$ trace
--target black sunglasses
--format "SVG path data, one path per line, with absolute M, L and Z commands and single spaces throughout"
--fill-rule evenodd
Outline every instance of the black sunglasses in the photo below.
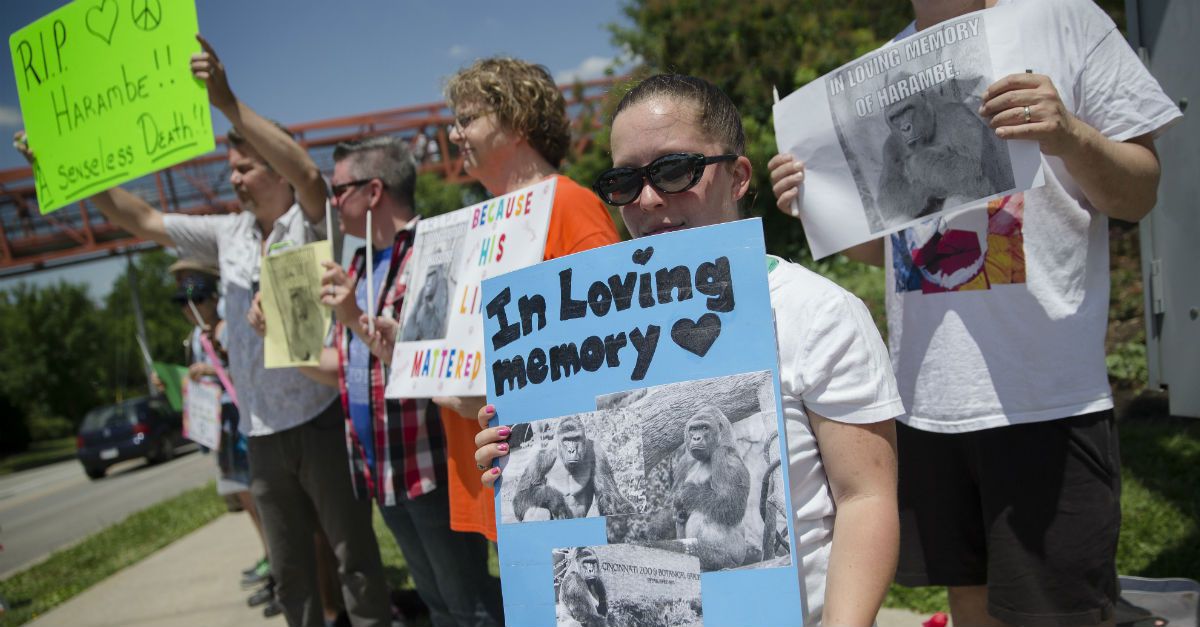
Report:
M 337 199 L 341 197 L 345 192 L 351 188 L 370 183 L 372 181 L 377 179 L 379 177 L 371 177 L 373 178 L 360 179 L 331 186 L 330 191 L 331 189 L 332 198 Z
M 192 295 L 190 299 L 187 297 L 179 295 L 173 295 L 171 299 L 173 303 L 179 306 L 184 306 L 189 300 L 193 303 L 197 305 L 203 304 L 205 302 L 211 297 L 207 294 L 198 294 L 196 295 Z
M 603 201 L 612 205 L 622 206 L 635 202 L 646 182 L 659 192 L 671 194 L 685 191 L 696 185 L 700 181 L 707 166 L 716 163 L 736 160 L 738 156 L 734 154 L 708 156 L 698 153 L 673 153 L 658 157 L 645 166 L 637 168 L 624 167 L 607 170 L 598 177 L 592 188 Z

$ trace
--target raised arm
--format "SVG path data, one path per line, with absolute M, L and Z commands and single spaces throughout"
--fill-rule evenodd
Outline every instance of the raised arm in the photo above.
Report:
M 236 98 L 230 87 L 224 66 L 207 40 L 197 33 L 196 37 L 204 51 L 193 56 L 191 60 L 192 75 L 206 83 L 211 104 L 223 113 L 234 127 L 276 172 L 292 185 L 303 212 L 310 223 L 324 222 L 327 192 L 325 183 L 317 166 L 305 149 L 284 131 Z
M 114 187 L 94 195 L 90 199 L 110 222 L 140 238 L 152 241 L 164 246 L 172 247 L 176 244 L 167 233 L 164 226 L 163 215 L 139 197 L 119 187 Z M 13 144 L 26 160 L 32 163 L 36 157 L 27 142 L 24 130 L 18 130 L 14 135 Z

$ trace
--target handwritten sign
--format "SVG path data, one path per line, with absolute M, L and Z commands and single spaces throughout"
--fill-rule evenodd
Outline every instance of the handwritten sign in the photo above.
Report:
M 276 368 L 317 365 L 331 321 L 331 311 L 320 302 L 320 279 L 324 271 L 320 262 L 333 259 L 331 244 L 327 239 L 268 255 L 263 259 L 260 280 L 263 311 L 266 323 L 266 334 L 264 338 L 264 368 Z
M 220 424 L 221 414 L 221 386 L 203 381 L 188 380 L 184 387 L 184 429 L 183 436 L 212 450 L 219 450 L 221 428 Z
M 406 293 L 400 319 L 401 326 L 386 392 L 388 398 L 419 398 L 437 396 L 480 396 L 484 394 L 482 298 L 480 284 L 481 280 L 542 261 L 556 186 L 556 179 L 552 179 L 454 212 L 419 221 L 412 256 L 405 270 Z
M 485 358 L 489 402 L 496 406 L 499 423 L 513 426 L 497 492 L 499 555 L 506 619 L 511 624 L 542 626 L 569 624 L 642 624 L 649 617 L 674 616 L 672 624 L 717 627 L 747 624 L 746 608 L 754 608 L 753 624 L 800 625 L 802 617 L 788 481 L 775 339 L 761 221 L 754 219 L 643 238 L 541 263 L 483 281 Z M 722 523 L 706 515 L 699 504 L 724 503 Z M 703 437 L 713 453 L 703 460 L 690 440 Z M 718 498 L 711 485 L 730 486 Z
M 1000 140 L 978 113 L 986 87 L 1003 76 L 1032 67 L 1024 52 L 1016 12 L 1010 7 L 998 7 L 945 22 L 869 53 L 806 85 L 775 105 L 774 116 L 779 150 L 805 162 L 806 173 L 802 200 L 795 210 L 802 222 L 815 259 L 908 227 L 932 215 L 946 215 L 985 200 L 1043 185 L 1040 154 L 1037 142 Z
M 16 32 L 10 38 L 10 49 L 28 141 L 37 156 L 34 171 L 40 211 L 44 214 L 121 183 L 211 151 L 214 141 L 205 86 L 190 75 L 189 58 L 201 48 L 195 38 L 198 29 L 195 5 L 191 0 L 76 0 Z

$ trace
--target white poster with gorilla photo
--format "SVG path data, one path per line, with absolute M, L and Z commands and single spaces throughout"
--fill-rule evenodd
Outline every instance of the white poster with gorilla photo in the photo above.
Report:
M 499 563 L 507 624 L 539 627 L 558 625 L 553 550 L 568 547 L 635 547 L 637 551 L 659 550 L 696 560 L 700 591 L 673 608 L 698 605 L 705 627 L 746 626 L 747 607 L 754 608 L 754 625 L 802 625 L 804 614 L 792 517 L 786 465 L 769 468 L 786 454 L 780 404 L 777 351 L 761 219 L 752 219 L 649 236 L 547 261 L 484 281 L 487 399 L 496 409 L 495 424 L 509 425 L 511 454 L 501 457 L 496 500 Z M 603 625 L 635 625 L 640 614 L 616 615 L 610 610 Z M 684 447 L 685 432 L 693 432 L 697 447 Z M 591 462 L 567 469 L 590 450 Z M 612 585 L 607 582 L 610 608 L 614 607 Z M 536 425 L 549 420 L 554 430 Z M 726 534 L 717 548 L 716 533 Z
M 787 566 L 791 563 L 785 492 L 780 457 L 779 431 L 771 370 L 677 383 L 598 397 L 596 405 L 606 412 L 624 411 L 640 424 L 647 500 L 651 511 L 628 516 L 606 517 L 608 543 L 655 543 L 674 540 L 691 540 L 686 551 L 699 558 L 702 572 Z
M 500 494 L 502 523 L 512 523 L 632 514 L 647 511 L 641 432 L 637 414 L 619 410 L 594 412 L 512 425 L 512 434 L 509 439 L 510 454 L 501 459 L 507 481 L 502 484 Z
M 819 258 L 913 225 L 931 215 L 948 214 L 982 200 L 1042 186 L 1041 156 L 1036 142 L 1000 140 L 978 112 L 986 88 L 1001 77 L 1038 67 L 1038 61 L 1023 54 L 1017 13 L 1010 7 L 997 7 L 947 21 L 874 51 L 804 86 L 774 106 L 775 129 L 779 150 L 805 163 L 805 181 L 793 211 L 800 217 L 814 258 Z
M 609 545 L 557 548 L 552 551 L 554 575 L 555 615 L 557 627 L 700 627 L 704 624 L 701 597 L 701 576 L 698 558 L 683 553 L 637 545 Z
M 483 337 L 481 280 L 542 261 L 557 181 L 552 179 L 449 213 L 418 221 L 411 254 L 402 279 L 406 287 L 392 364 L 385 393 L 388 398 L 424 398 L 436 396 L 481 396 L 487 392 L 482 366 Z

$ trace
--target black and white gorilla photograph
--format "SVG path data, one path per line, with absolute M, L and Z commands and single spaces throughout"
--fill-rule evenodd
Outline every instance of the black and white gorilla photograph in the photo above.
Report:
M 447 214 L 446 220 L 454 219 L 456 221 L 443 223 L 436 217 L 420 223 L 411 259 L 406 269 L 406 291 L 401 319 L 403 323 L 398 341 L 406 342 L 444 339 L 447 335 L 453 298 L 458 288 L 457 275 L 465 262 L 463 258 L 466 253 L 463 246 L 468 224 L 458 216 Z
M 603 396 L 596 400 L 602 411 L 625 410 L 640 426 L 648 512 L 606 518 L 608 543 L 650 543 L 666 547 L 670 541 L 690 540 L 679 549 L 698 557 L 702 572 L 791 565 L 785 494 L 772 372 L 765 371 L 665 385 Z
M 581 414 L 512 425 L 509 455 L 502 459 L 505 480 L 501 483 L 501 522 L 512 523 L 632 514 L 647 511 L 641 437 L 640 430 L 628 412 L 617 410 Z
M 271 255 L 265 265 L 276 306 L 280 314 L 288 355 L 292 363 L 311 362 L 316 360 L 321 351 L 326 331 L 327 318 L 319 298 L 321 288 L 315 249 L 309 246 L 304 246 Z
M 986 87 L 994 81 L 985 30 L 980 27 L 978 35 L 889 67 L 828 97 L 838 138 L 856 183 L 871 234 L 894 229 L 922 217 L 959 207 L 1015 189 L 1012 159 L 1007 146 L 977 113 Z
M 699 559 L 688 554 L 639 545 L 604 545 L 553 549 L 552 556 L 554 579 L 556 622 L 557 627 L 698 627 L 703 626 Z

